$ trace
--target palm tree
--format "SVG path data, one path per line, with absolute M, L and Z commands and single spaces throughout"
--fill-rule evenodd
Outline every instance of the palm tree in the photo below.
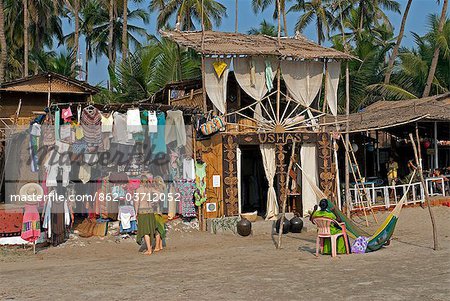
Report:
M 384 13 L 383 9 L 400 13 L 400 5 L 397 1 L 393 0 L 357 0 L 360 17 L 359 31 L 361 31 L 364 27 L 369 28 L 373 23 L 377 23 L 381 20 L 385 24 L 391 25 L 389 19 L 385 13 Z
M 256 13 L 264 11 L 268 7 L 273 5 L 274 9 L 273 18 L 276 19 L 278 15 L 277 8 L 277 0 L 252 0 L 252 4 L 253 10 Z M 283 20 L 283 24 L 284 32 L 285 36 L 288 36 L 287 17 L 287 11 L 286 7 L 287 3 L 291 1 L 292 0 L 280 0 L 281 15 Z
M 84 0 L 63 0 L 65 5 L 66 5 L 72 16 L 72 17 L 74 24 L 75 29 L 74 30 L 75 35 L 74 38 L 73 50 L 77 58 L 79 51 L 79 47 L 80 27 L 80 23 L 79 14 L 81 7 L 81 3 L 79 2 Z M 73 69 L 75 69 L 76 65 L 76 59 L 74 62 Z
M 117 94 L 113 96 L 116 101 L 126 102 L 138 99 L 146 99 L 170 82 L 186 79 L 199 78 L 201 74 L 200 68 L 201 64 L 198 55 L 194 52 L 188 49 L 180 48 L 174 43 L 165 39 L 157 40 L 129 55 L 126 60 L 119 64 L 114 72 L 110 72 L 111 81 Z
M 397 41 L 390 58 L 389 61 L 385 76 L 384 81 L 385 84 L 389 84 L 391 75 L 395 60 L 396 60 L 398 53 L 403 37 L 406 24 L 406 22 L 408 15 L 412 2 L 412 0 L 408 0 L 402 19 L 399 34 L 397 38 Z
M 111 62 L 109 68 L 115 68 L 117 52 L 122 48 L 123 28 L 124 24 L 122 18 L 115 18 L 113 21 L 113 27 L 110 26 L 110 19 L 109 12 L 103 9 L 98 9 L 96 13 L 98 14 L 95 18 L 95 25 L 89 35 L 92 44 L 92 48 L 95 52 L 95 56 L 106 55 L 111 56 Z M 127 28 L 127 39 L 133 48 L 137 48 L 141 47 L 140 38 L 141 37 L 148 39 L 154 38 L 148 34 L 145 28 L 128 23 Z M 142 9 L 136 9 L 132 11 L 128 10 L 127 19 L 129 21 L 141 20 L 145 25 L 149 22 L 149 13 Z M 123 14 L 120 9 L 118 13 Z M 113 28 L 112 35 L 111 34 L 111 28 Z
M 296 24 L 295 29 L 301 32 L 312 22 L 315 21 L 316 25 L 317 34 L 318 40 L 318 44 L 321 45 L 324 40 L 329 37 L 329 35 L 331 28 L 334 23 L 334 17 L 331 11 L 330 0 L 310 0 L 312 1 L 297 0 L 297 3 L 290 8 L 288 12 L 304 12 L 298 20 Z
M 151 12 L 158 11 L 157 24 L 158 29 L 168 26 L 168 21 L 174 16 L 176 16 L 176 22 L 180 24 L 182 30 L 191 30 L 195 29 L 194 21 L 201 22 L 202 16 L 202 0 L 151 0 L 149 7 Z M 226 6 L 215 0 L 203 0 L 203 5 L 204 25 L 206 30 L 211 30 L 213 21 L 216 26 L 220 26 L 223 17 L 227 17 Z
M 440 53 L 440 49 L 442 42 L 443 39 L 439 36 L 436 44 L 432 60 L 430 67 L 428 76 L 424 91 L 422 97 L 428 97 L 430 93 L 431 89 L 431 87 L 435 74 L 437 66 Z M 448 6 L 448 0 L 444 0 L 441 15 L 439 22 L 438 29 L 438 35 L 440 35 L 443 31 L 446 19 L 446 14 Z M 439 0 L 438 3 L 440 2 Z
M 38 70 L 42 72 L 53 72 L 61 74 L 68 77 L 76 77 L 79 70 L 79 65 L 74 69 L 71 67 L 75 64 L 76 58 L 75 53 L 72 51 L 63 50 L 57 54 L 53 51 L 47 51 L 41 50 L 38 52 L 32 52 L 31 57 L 37 66 Z
M 80 12 L 80 26 L 78 36 L 81 34 L 84 36 L 85 42 L 85 81 L 89 80 L 88 79 L 89 69 L 89 62 L 94 56 L 97 62 L 97 60 L 103 53 L 96 48 L 97 45 L 94 39 L 95 35 L 95 27 L 101 23 L 104 23 L 106 15 L 103 9 L 102 4 L 100 0 L 89 0 L 84 3 L 83 7 Z M 74 49 L 73 45 L 75 45 L 77 33 L 74 31 L 64 37 L 64 42 L 68 45 Z
M 275 25 L 274 25 L 270 23 L 265 20 L 263 20 L 258 28 L 251 28 L 248 32 L 248 34 L 252 35 L 256 35 L 261 34 L 274 37 L 277 37 L 278 33 L 278 30 Z
M 0 57 L 0 83 L 4 82 L 5 76 L 5 70 L 7 63 L 7 45 L 5 33 L 5 20 L 4 9 L 3 0 L 0 0 L 0 46 L 1 50 Z

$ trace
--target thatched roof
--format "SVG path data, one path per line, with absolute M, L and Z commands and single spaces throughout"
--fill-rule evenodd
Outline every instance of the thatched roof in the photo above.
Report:
M 59 93 L 92 95 L 98 93 L 99 89 L 84 82 L 52 72 L 47 72 L 18 79 L 3 83 L 0 86 L 0 91 L 11 92 L 40 93 L 48 93 L 49 87 L 52 94 Z
M 202 31 L 193 32 L 171 31 L 160 31 L 161 35 L 185 47 L 192 48 L 197 52 L 206 55 L 253 55 L 278 56 L 283 58 L 304 59 L 356 59 L 351 56 L 331 48 L 327 48 L 314 43 L 299 34 L 295 37 L 281 37 L 281 46 L 279 47 L 277 38 L 264 35 L 249 35 L 238 33 L 233 33 L 210 31 L 205 31 L 204 46 L 202 51 Z
M 417 121 L 450 121 L 450 93 L 446 94 L 418 99 L 395 101 L 379 101 L 365 108 L 360 112 L 349 115 L 350 132 L 360 132 L 368 130 L 383 129 L 393 128 L 398 126 Z M 338 118 L 345 119 L 345 116 Z

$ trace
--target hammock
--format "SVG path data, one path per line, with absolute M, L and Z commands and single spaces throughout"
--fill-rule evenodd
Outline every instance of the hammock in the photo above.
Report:
M 367 232 L 361 229 L 329 200 L 328 200 L 328 207 L 341 221 L 345 223 L 348 236 L 354 239 L 358 237 L 363 236 L 368 238 L 368 244 L 366 252 L 375 251 L 383 247 L 390 239 L 393 233 L 402 208 L 407 198 L 408 193 L 416 172 L 415 170 L 410 180 L 407 189 L 398 203 L 386 219 L 375 232 L 373 235 L 368 234 Z M 322 199 L 327 199 L 326 195 L 323 193 L 298 164 L 297 164 L 310 185 L 317 196 Z

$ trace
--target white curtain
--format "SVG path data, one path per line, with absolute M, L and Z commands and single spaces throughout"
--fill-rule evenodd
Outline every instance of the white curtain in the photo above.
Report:
M 274 220 L 278 217 L 279 209 L 276 194 L 274 187 L 274 179 L 276 172 L 276 167 L 275 160 L 276 152 L 274 144 L 261 144 L 260 146 L 265 174 L 269 184 L 269 187 L 267 197 L 267 211 L 266 220 Z
M 281 60 L 281 71 L 290 96 L 305 107 L 309 107 L 314 100 L 321 88 L 323 77 L 323 63 L 311 61 L 303 61 Z
M 254 99 L 260 101 L 267 94 L 268 90 L 266 84 L 266 75 L 265 71 L 266 67 L 266 61 L 269 61 L 271 63 L 272 73 L 272 81 L 273 81 L 276 69 L 277 60 L 271 58 L 259 57 L 246 57 L 242 58 L 234 58 L 233 62 L 233 66 L 236 79 L 239 85 L 245 92 L 247 94 Z M 254 68 L 254 72 L 251 71 L 252 64 Z
M 301 165 L 303 170 L 308 176 L 313 183 L 317 185 L 318 173 L 316 144 L 306 143 L 302 145 L 300 152 Z M 302 192 L 303 214 L 304 217 L 308 212 L 313 210 L 315 204 L 317 204 L 318 200 L 313 188 L 306 177 L 302 177 Z
M 338 90 L 339 80 L 341 69 L 341 65 L 340 60 L 336 62 L 331 62 L 327 63 L 327 71 L 326 69 L 327 74 L 325 83 L 326 99 L 332 115 L 337 116 L 337 108 L 338 94 L 337 96 Z
M 231 59 L 205 58 L 205 81 L 206 91 L 209 98 L 215 107 L 223 114 L 225 113 L 226 109 L 227 85 L 228 76 Z M 213 63 L 219 60 L 225 62 L 227 66 L 220 78 L 218 76 L 214 68 Z

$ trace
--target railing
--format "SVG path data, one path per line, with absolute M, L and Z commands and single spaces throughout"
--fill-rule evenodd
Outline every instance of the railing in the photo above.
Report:
M 367 209 L 369 206 L 373 208 L 388 208 L 396 205 L 407 191 L 409 184 L 403 184 L 392 186 L 376 186 L 371 183 L 365 183 L 364 186 L 367 197 L 363 196 L 363 189 L 361 183 L 360 185 L 350 188 L 351 202 L 351 210 L 360 210 Z M 445 196 L 445 182 L 443 177 L 425 178 L 426 188 L 430 196 Z M 407 195 L 407 198 L 405 204 L 410 204 L 421 203 L 425 201 L 425 195 L 422 183 L 420 182 L 411 183 L 411 187 Z

